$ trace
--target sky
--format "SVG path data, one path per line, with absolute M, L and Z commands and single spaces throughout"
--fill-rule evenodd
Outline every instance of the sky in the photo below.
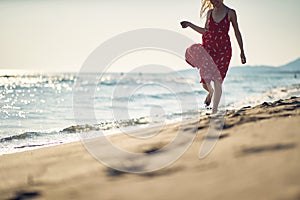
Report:
M 78 72 L 89 55 L 100 45 L 114 36 L 125 32 L 142 28 L 155 28 L 171 30 L 184 35 L 196 42 L 201 44 L 201 35 L 191 29 L 182 29 L 179 23 L 183 20 L 188 20 L 199 26 L 204 26 L 205 18 L 200 19 L 199 15 L 201 0 L 153 0 L 149 1 L 141 0 L 0 0 L 0 69 L 6 69 L 28 70 L 48 72 L 63 72 L 67 71 Z M 298 10 L 300 6 L 300 0 L 224 0 L 226 5 L 236 10 L 240 29 L 244 40 L 244 47 L 247 59 L 247 65 L 265 65 L 278 66 L 283 65 L 300 57 L 300 42 L 299 38 L 300 32 L 299 24 L 300 14 Z M 190 68 L 184 61 L 166 53 L 154 51 L 142 51 L 122 57 L 111 66 L 110 71 L 129 71 L 136 65 L 158 64 L 172 66 L 176 71 Z M 233 50 L 233 55 L 230 66 L 240 66 L 239 49 L 231 26 L 230 34 Z

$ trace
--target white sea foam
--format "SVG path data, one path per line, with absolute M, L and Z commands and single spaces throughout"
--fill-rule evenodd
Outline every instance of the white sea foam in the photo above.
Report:
M 78 100 L 83 110 L 92 107 L 98 123 L 88 123 L 92 116 L 86 116 L 82 123 L 78 123 L 74 117 L 73 102 L 73 96 L 74 84 L 78 78 L 75 73 L 57 74 L 1 74 L 0 79 L 0 119 L 0 146 L 0 154 L 9 153 L 80 140 L 79 134 L 88 134 L 94 131 L 102 131 L 106 134 L 116 134 L 120 129 L 129 130 L 154 126 L 160 123 L 164 124 L 191 118 L 201 115 L 206 112 L 203 103 L 206 93 L 202 88 L 196 70 L 189 73 L 183 73 L 179 76 L 160 74 L 120 74 L 116 73 L 104 74 L 94 89 L 90 80 L 82 82 L 79 89 L 83 92 L 88 91 L 95 91 L 93 100 L 83 98 Z M 269 72 L 250 70 L 244 71 L 239 69 L 229 71 L 224 84 L 225 109 L 235 109 L 245 106 L 251 106 L 268 101 L 287 98 L 300 95 L 299 80 L 290 73 Z M 86 74 L 88 78 L 94 74 Z M 115 93 L 121 87 L 121 92 Z M 128 94 L 129 90 L 134 91 Z

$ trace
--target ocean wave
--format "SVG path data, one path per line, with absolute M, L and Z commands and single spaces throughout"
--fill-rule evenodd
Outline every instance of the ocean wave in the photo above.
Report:
M 295 84 L 287 86 L 282 86 L 267 90 L 259 94 L 252 95 L 248 96 L 242 100 L 237 102 L 232 103 L 227 106 L 235 108 L 240 108 L 244 106 L 252 106 L 260 104 L 264 102 L 270 101 L 274 101 L 280 99 L 285 99 L 289 98 L 293 96 L 300 96 L 300 84 Z
M 120 101 L 126 101 L 134 99 L 134 100 L 151 98 L 154 99 L 164 99 L 180 97 L 184 97 L 198 95 L 202 95 L 207 93 L 202 90 L 196 90 L 194 91 L 184 91 L 180 92 L 168 93 L 148 94 L 144 93 L 134 94 L 130 96 L 113 97 L 113 100 Z M 96 97 L 96 99 L 102 99 L 106 97 L 104 97 Z
M 176 118 L 189 118 L 194 117 L 198 114 L 201 114 L 201 111 L 188 111 L 186 112 L 174 113 L 162 116 L 155 116 L 154 118 L 148 117 L 143 117 L 130 119 L 120 120 L 105 121 L 97 124 L 89 124 L 73 125 L 65 128 L 59 131 L 53 131 L 49 132 L 45 131 L 31 132 L 26 132 L 6 137 L 0 138 L 0 143 L 9 142 L 16 140 L 20 141 L 21 140 L 26 140 L 31 138 L 44 137 L 49 137 L 50 135 L 63 134 L 76 134 L 80 133 L 80 134 L 89 132 L 94 131 L 105 131 L 122 128 L 129 127 L 137 127 L 141 125 L 145 125 L 150 124 L 154 125 L 162 122 L 162 120 L 173 120 Z M 27 144 L 15 148 L 24 148 L 29 146 Z M 30 147 L 33 147 L 32 144 Z M 40 146 L 42 145 L 37 145 Z
M 52 142 L 50 143 L 36 144 L 30 144 L 18 146 L 15 146 L 14 149 L 18 149 L 29 148 L 33 148 L 47 146 L 61 144 L 64 142 Z
M 61 134 L 81 133 L 93 131 L 105 131 L 122 127 L 134 126 L 148 124 L 151 122 L 149 118 L 143 117 L 131 119 L 126 120 L 110 121 L 103 122 L 96 124 L 92 125 L 88 124 L 80 125 L 76 125 L 70 126 L 59 131 L 53 131 L 49 132 L 45 131 L 41 131 L 35 132 L 36 131 L 26 132 L 1 138 L 0 139 L 0 143 L 9 142 L 16 140 L 20 141 L 21 140 L 26 140 L 31 138 L 44 137 L 49 137 L 50 135 Z
M 199 76 L 196 71 L 191 74 L 185 74 L 181 76 L 167 74 L 113 74 L 105 73 L 101 77 L 94 73 L 81 75 L 73 73 L 62 74 L 6 75 L 0 76 L 0 91 L 1 106 L 0 117 L 11 122 L 1 125 L 0 142 L 3 147 L 0 151 L 8 152 L 15 147 L 19 149 L 36 148 L 32 145 L 45 145 L 49 142 L 65 142 L 76 138 L 76 134 L 88 135 L 87 133 L 102 131 L 106 134 L 117 132 L 119 128 L 128 127 L 129 130 L 159 123 L 169 123 L 187 118 L 192 118 L 203 114 L 204 106 L 196 110 L 197 103 L 203 103 L 206 93 L 199 83 Z M 287 98 L 300 95 L 300 86 L 291 84 L 298 83 L 300 79 L 291 74 L 263 72 L 255 69 L 245 71 L 241 69 L 229 74 L 223 90 L 227 100 L 226 109 L 231 106 L 235 109 L 241 107 L 260 104 L 264 102 Z M 78 124 L 71 126 L 74 122 L 73 108 L 74 102 L 82 109 L 93 107 L 95 114 L 103 120 L 96 124 Z M 113 118 L 111 110 L 120 113 L 129 111 L 131 119 L 118 120 Z M 74 100 L 73 93 L 78 89 L 84 95 Z M 94 96 L 85 99 L 85 92 L 95 92 Z M 147 116 L 157 112 L 159 116 Z M 74 85 L 77 81 L 81 81 L 79 85 Z M 186 109 L 195 109 L 190 112 Z M 160 108 L 164 111 L 159 113 Z M 38 123 L 42 120 L 44 124 Z M 170 87 L 174 91 L 168 90 Z
M 0 142 L 8 142 L 14 140 L 24 140 L 30 138 L 32 138 L 43 135 L 43 133 L 39 132 L 26 132 L 19 134 L 6 137 L 2 138 L 0 138 Z
M 122 127 L 134 126 L 147 124 L 151 123 L 150 119 L 146 117 L 142 117 L 138 118 L 130 119 L 126 120 L 108 121 L 107 121 L 92 125 L 89 124 L 77 125 L 70 126 L 66 128 L 59 132 L 64 133 L 80 133 L 94 131 L 100 131 L 100 130 L 104 131 L 108 130 L 115 129 Z

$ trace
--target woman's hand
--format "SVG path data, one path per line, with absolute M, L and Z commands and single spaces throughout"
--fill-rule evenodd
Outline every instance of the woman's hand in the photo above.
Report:
M 241 63 L 244 64 L 246 63 L 246 58 L 244 52 L 242 51 L 240 55 L 241 59 Z
M 187 21 L 184 21 L 180 22 L 180 23 L 183 29 L 184 28 L 188 28 L 186 27 L 190 26 L 191 23 Z
M 182 28 L 186 28 L 189 27 L 201 34 L 204 34 L 206 31 L 206 29 L 201 27 L 199 27 L 190 22 L 186 21 L 184 21 L 180 22 L 180 23 L 182 27 Z

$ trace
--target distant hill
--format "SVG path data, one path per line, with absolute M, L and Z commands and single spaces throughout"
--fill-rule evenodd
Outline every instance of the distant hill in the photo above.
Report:
M 276 70 L 277 68 L 273 66 L 269 66 L 263 65 L 261 66 L 242 66 L 230 67 L 230 69 L 235 70 L 250 70 L 263 71 Z
M 291 71 L 300 72 L 300 58 L 298 58 L 298 59 L 287 64 L 279 67 L 280 70 L 289 71 Z
M 296 59 L 296 60 L 284 65 L 278 67 L 272 66 L 268 66 L 264 65 L 260 66 L 240 66 L 230 67 L 229 70 L 232 71 L 242 71 L 240 70 L 247 71 L 249 70 L 254 71 L 262 71 L 267 72 L 265 71 L 270 71 L 275 72 L 273 71 L 280 72 L 295 72 L 300 73 L 300 58 Z M 184 74 L 188 73 L 194 73 L 195 71 L 195 69 L 191 68 L 192 69 L 182 70 L 179 72 Z

